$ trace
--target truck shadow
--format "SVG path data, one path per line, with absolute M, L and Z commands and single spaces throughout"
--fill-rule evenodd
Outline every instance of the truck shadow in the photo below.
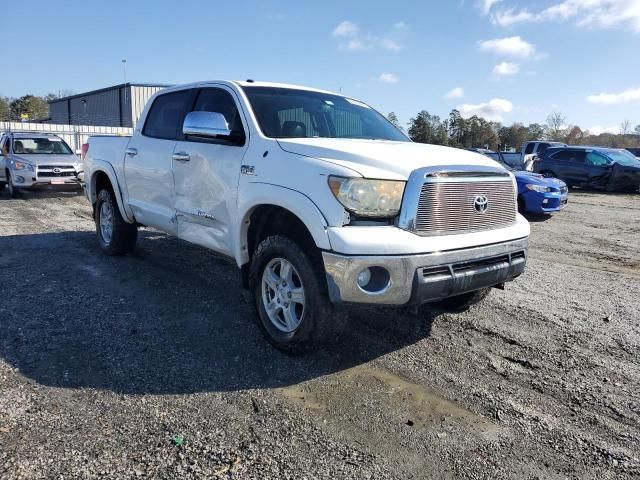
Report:
M 138 250 L 128 257 L 107 257 L 100 252 L 93 232 L 70 232 L 0 237 L 0 356 L 31 380 L 43 385 L 67 388 L 92 388 L 130 394 L 175 394 L 205 391 L 229 391 L 287 386 L 355 366 L 428 337 L 435 314 L 422 318 L 379 309 L 359 310 L 350 315 L 347 333 L 339 343 L 298 357 L 291 357 L 276 350 L 266 342 L 255 322 L 253 307 L 244 301 L 237 268 L 231 262 L 203 249 L 150 230 L 142 230 Z

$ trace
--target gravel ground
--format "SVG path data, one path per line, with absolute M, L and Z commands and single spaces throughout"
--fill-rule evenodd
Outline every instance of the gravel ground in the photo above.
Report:
M 243 301 L 237 270 L 230 262 L 211 253 L 150 230 L 143 230 L 136 254 L 114 259 L 99 252 L 86 199 L 76 193 L 29 193 L 16 200 L 0 195 L 0 478 L 349 478 L 552 478 L 620 479 L 640 477 L 640 195 L 603 195 L 572 190 L 569 207 L 551 219 L 532 218 L 532 245 L 527 273 L 465 314 L 412 314 L 378 309 L 352 311 L 351 328 L 339 344 L 303 357 L 289 357 L 269 347 L 254 323 L 252 307 Z

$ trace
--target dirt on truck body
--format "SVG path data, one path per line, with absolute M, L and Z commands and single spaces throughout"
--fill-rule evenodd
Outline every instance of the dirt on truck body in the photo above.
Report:
M 254 325 L 253 307 L 244 300 L 236 266 L 209 251 L 144 228 L 136 252 L 126 257 L 105 257 L 97 247 L 90 207 L 83 196 L 72 193 L 26 193 L 15 199 L 0 196 L 0 478 L 346 478 L 584 478 L 603 479 L 638 478 L 640 470 L 640 196 L 573 191 L 567 208 L 551 218 L 533 218 L 528 272 L 464 314 L 431 313 L 426 319 L 405 311 L 373 308 L 351 312 L 347 319 L 356 325 L 339 343 L 302 357 L 288 356 L 267 345 Z

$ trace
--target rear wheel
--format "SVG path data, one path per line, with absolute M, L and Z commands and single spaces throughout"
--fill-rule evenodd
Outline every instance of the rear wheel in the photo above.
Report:
M 341 315 L 329 301 L 323 271 L 313 257 L 286 236 L 274 235 L 263 240 L 257 247 L 250 264 L 249 285 L 257 312 L 258 322 L 266 337 L 274 346 L 289 353 L 300 353 L 312 346 L 323 342 L 335 336 L 339 331 Z
M 123 255 L 132 251 L 135 247 L 137 240 L 137 227 L 133 224 L 126 223 L 121 215 L 114 197 L 111 191 L 107 189 L 103 189 L 98 194 L 95 211 L 96 232 L 101 249 L 109 255 Z

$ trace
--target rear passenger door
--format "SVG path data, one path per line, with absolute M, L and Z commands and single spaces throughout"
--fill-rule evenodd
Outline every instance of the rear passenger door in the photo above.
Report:
M 247 134 L 248 130 L 234 92 L 225 86 L 203 88 L 199 90 L 192 111 L 216 112 L 223 115 L 233 135 L 229 138 L 208 138 L 192 136 L 184 136 L 181 131 L 174 150 L 173 168 L 176 190 L 175 203 L 178 227 L 178 236 L 187 241 L 204 246 L 226 255 L 232 255 L 233 251 L 230 241 L 230 229 L 235 208 L 241 164 L 248 145 Z
M 173 175 L 173 162 L 172 158 L 178 134 L 182 127 L 183 120 L 193 101 L 194 89 L 188 89 L 167 93 L 156 97 L 150 109 L 141 132 L 136 132 L 129 143 L 125 157 L 125 173 L 129 204 L 138 222 L 154 227 L 171 234 L 177 235 L 177 225 L 175 221 L 175 187 Z

